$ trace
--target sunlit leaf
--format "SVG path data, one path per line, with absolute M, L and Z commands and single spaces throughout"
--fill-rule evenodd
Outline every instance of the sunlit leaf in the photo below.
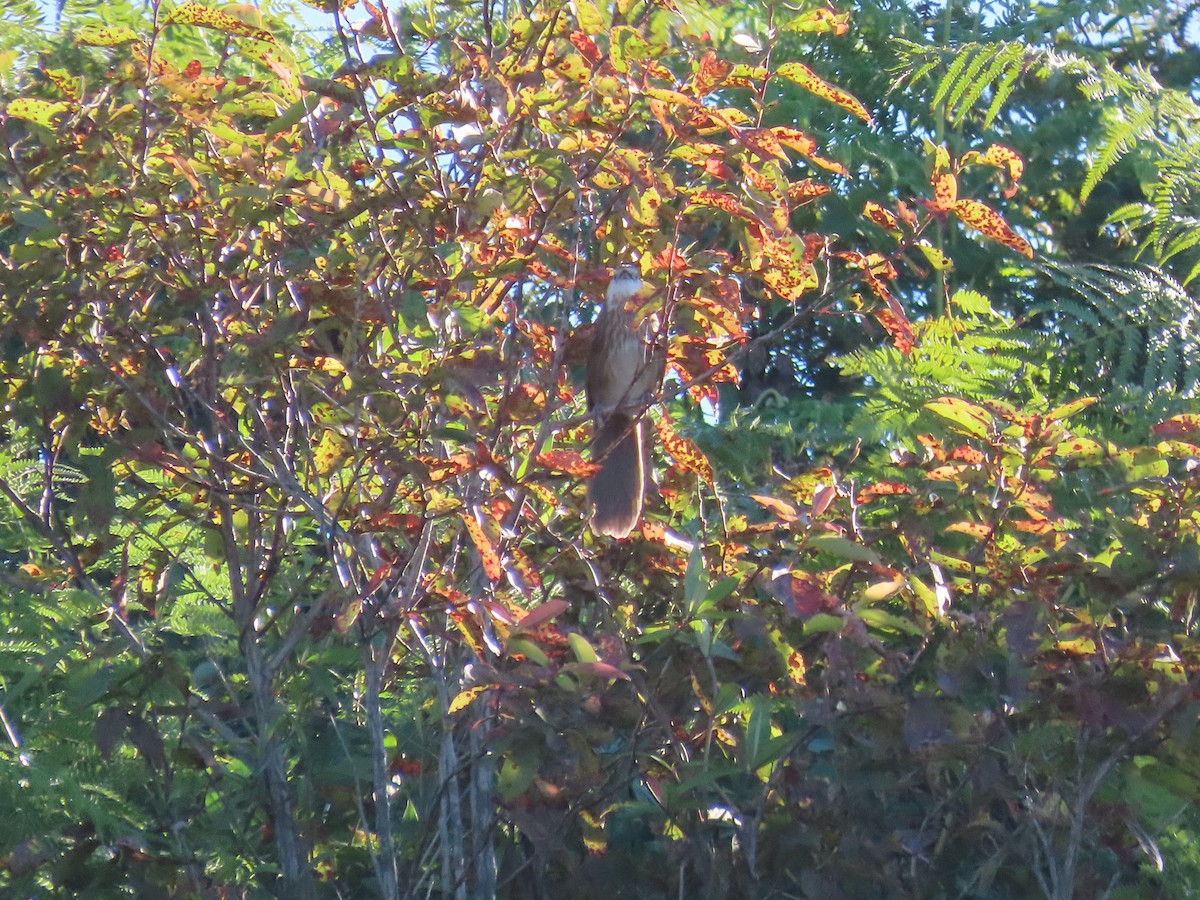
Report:
M 811 93 L 847 110 L 868 123 L 872 123 L 872 117 L 863 104 L 849 93 L 821 79 L 809 66 L 799 62 L 788 62 L 776 68 L 776 75 L 792 81 Z
M 250 37 L 265 42 L 274 42 L 274 36 L 265 29 L 254 26 L 222 11 L 194 2 L 186 2 L 172 9 L 163 20 L 163 25 L 196 25 L 214 29 L 230 35 Z
M 1000 215 L 979 201 L 967 199 L 957 200 L 953 207 L 955 213 L 960 220 L 1000 243 L 1029 258 L 1033 258 L 1033 249 L 1025 239 L 1016 234 Z

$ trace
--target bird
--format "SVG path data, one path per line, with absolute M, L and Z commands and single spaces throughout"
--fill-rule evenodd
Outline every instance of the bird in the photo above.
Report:
M 643 414 L 663 375 L 662 355 L 653 347 L 650 326 L 645 316 L 639 323 L 636 304 L 629 303 L 644 287 L 638 268 L 629 265 L 617 267 L 611 279 L 596 324 L 595 337 L 586 367 L 587 404 L 595 422 L 591 461 L 599 467 L 588 483 L 591 529 L 597 534 L 623 539 L 633 530 L 641 516 L 645 483 L 645 449 L 643 435 Z

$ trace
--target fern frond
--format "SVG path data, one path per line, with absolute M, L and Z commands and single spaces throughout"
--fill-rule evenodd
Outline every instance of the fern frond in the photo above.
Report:
M 1055 56 L 1017 41 L 982 43 L 972 42 L 949 51 L 903 41 L 896 44 L 901 62 L 892 70 L 898 77 L 898 84 L 914 83 L 938 71 L 942 73 L 934 92 L 931 106 L 944 108 L 946 116 L 956 125 L 960 124 L 990 92 L 990 98 L 983 116 L 984 127 L 991 124 L 1023 76 L 1044 77 L 1068 64 L 1078 65 L 1077 59 Z
M 1087 391 L 1134 390 L 1146 395 L 1169 393 L 1186 397 L 1195 396 L 1200 385 L 1194 362 L 1200 354 L 1200 305 L 1181 284 L 1160 269 L 1151 266 L 1081 265 L 1049 262 L 1039 266 L 1045 275 L 1065 291 L 1052 301 L 1033 308 L 1030 312 L 1057 344 L 1055 381 L 1077 384 Z

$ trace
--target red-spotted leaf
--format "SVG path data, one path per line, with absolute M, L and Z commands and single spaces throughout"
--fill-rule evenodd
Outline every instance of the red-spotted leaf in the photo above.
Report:
M 963 199 L 954 204 L 954 211 L 960 220 L 1000 243 L 1029 258 L 1033 259 L 1033 251 L 1031 246 L 1026 240 L 1015 233 L 999 214 L 981 202 L 975 200 Z
M 776 75 L 786 78 L 812 93 L 851 112 L 867 123 L 872 123 L 872 117 L 863 104 L 849 93 L 823 80 L 805 64 L 797 62 L 790 62 L 780 66 L 776 71 Z
M 750 129 L 737 132 L 737 136 L 740 142 L 764 157 L 775 157 L 785 161 L 789 160 L 778 136 L 774 133 L 774 129 Z
M 717 331 L 742 342 L 746 336 L 740 319 L 736 311 L 708 297 L 699 295 L 688 298 L 682 302 L 693 309 L 715 326 Z
M 890 291 L 883 280 L 868 271 L 866 278 L 868 284 L 874 294 L 886 304 L 874 311 L 875 317 L 888 333 L 897 349 L 906 355 L 911 353 L 915 345 L 915 338 L 911 323 L 900 302 Z
M 828 185 L 821 184 L 811 179 L 803 179 L 788 186 L 788 199 L 795 204 L 802 204 L 830 193 L 831 189 Z
M 868 502 L 884 496 L 907 495 L 911 493 L 910 487 L 902 483 L 890 482 L 878 482 L 867 486 L 860 490 L 857 496 L 858 503 Z

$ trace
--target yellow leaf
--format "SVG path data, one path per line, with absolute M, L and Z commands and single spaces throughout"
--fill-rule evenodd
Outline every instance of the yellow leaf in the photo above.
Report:
M 491 685 L 476 685 L 463 690 L 454 697 L 449 706 L 447 712 L 449 715 L 453 715 L 468 707 L 475 699 L 490 689 Z
M 980 201 L 965 199 L 956 202 L 952 208 L 960 220 L 991 238 L 1032 259 L 1034 254 L 1031 245 L 1023 238 L 1016 234 L 1000 215 Z
M 873 121 L 871 115 L 860 101 L 849 93 L 823 80 L 804 63 L 792 62 L 780 66 L 776 71 L 776 75 L 787 78 L 815 95 L 844 108 L 869 124 Z

